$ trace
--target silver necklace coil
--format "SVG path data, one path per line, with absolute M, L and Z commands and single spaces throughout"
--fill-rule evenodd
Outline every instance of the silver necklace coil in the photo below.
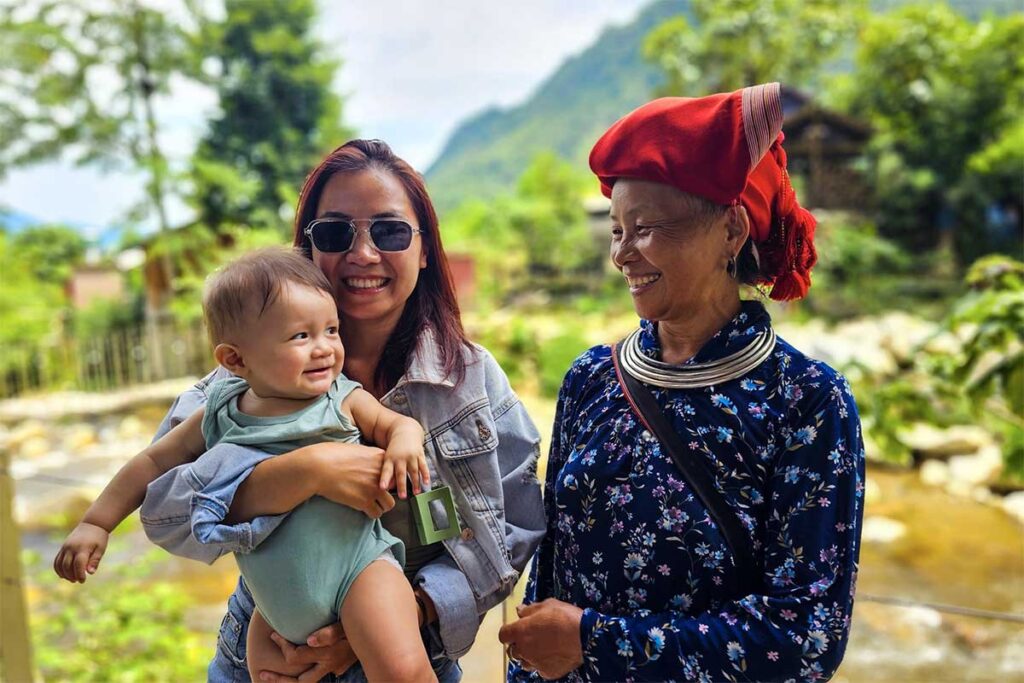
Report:
M 654 360 L 642 353 L 640 346 L 641 329 L 634 330 L 622 343 L 622 366 L 629 374 L 644 383 L 664 388 L 681 389 L 702 388 L 722 383 L 743 376 L 764 362 L 773 352 L 776 342 L 775 332 L 771 327 L 757 334 L 751 342 L 737 352 L 718 360 L 685 365 L 674 365 Z

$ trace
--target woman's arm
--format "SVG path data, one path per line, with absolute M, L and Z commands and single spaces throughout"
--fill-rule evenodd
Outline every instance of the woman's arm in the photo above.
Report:
M 218 444 L 209 450 L 197 461 L 172 468 L 149 484 L 140 511 L 143 527 L 150 540 L 173 554 L 210 563 L 227 552 L 248 552 L 271 534 L 283 517 L 260 517 L 236 527 L 218 526 L 212 521 L 222 521 L 240 480 L 239 473 L 249 471 L 266 455 L 256 449 L 230 444 Z M 222 368 L 218 368 L 176 399 L 158 429 L 154 442 L 206 404 L 208 387 L 214 381 L 231 377 L 230 373 Z M 197 527 L 203 532 L 201 538 L 196 532 Z
M 310 446 L 273 458 L 258 449 L 223 443 L 212 447 L 196 462 L 172 468 L 149 485 L 140 512 L 144 528 L 150 540 L 173 554 L 210 563 L 227 552 L 248 553 L 271 534 L 283 520 L 283 514 L 313 495 L 319 495 L 364 511 L 375 517 L 394 506 L 393 498 L 377 486 L 382 450 L 356 444 L 324 443 Z M 210 382 L 230 376 L 224 369 L 218 369 L 176 400 L 161 426 L 162 433 L 182 420 L 206 402 L 206 388 Z
M 824 400 L 802 412 L 777 461 L 771 485 L 764 572 L 765 592 L 729 602 L 713 613 L 690 615 L 675 610 L 642 616 L 614 616 L 587 609 L 580 616 L 579 635 L 582 645 L 584 677 L 593 680 L 705 678 L 713 680 L 825 680 L 833 674 L 841 661 L 849 631 L 858 560 L 864 469 L 863 446 L 855 405 L 844 380 L 839 377 Z M 541 646 L 557 637 L 557 623 L 548 610 L 540 610 L 518 623 L 534 637 L 534 650 L 520 641 L 518 653 L 545 672 Z M 529 630 L 531 618 L 538 627 Z
M 232 524 L 266 515 L 276 515 L 288 512 L 312 496 L 317 495 L 362 511 L 373 519 L 394 507 L 394 498 L 379 486 L 381 467 L 384 451 L 377 447 L 335 442 L 324 442 L 304 447 L 263 461 L 256 465 L 241 482 L 231 502 L 224 522 Z
M 497 458 L 504 503 L 505 539 L 512 566 L 521 574 L 544 534 L 544 518 L 539 481 L 535 478 L 540 439 L 538 431 L 510 386 L 504 372 L 489 353 L 484 352 L 485 386 L 490 403 L 498 440 Z M 415 577 L 414 586 L 430 600 L 429 608 L 437 612 L 437 623 L 432 629 L 433 636 L 442 646 L 447 657 L 454 659 L 461 657 L 473 643 L 483 614 L 506 598 L 515 586 L 511 583 L 500 587 L 493 593 L 476 598 L 467 578 L 449 555 L 445 553 L 422 568 Z

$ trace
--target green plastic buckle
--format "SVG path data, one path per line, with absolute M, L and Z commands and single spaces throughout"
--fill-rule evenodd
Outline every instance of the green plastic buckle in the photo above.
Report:
M 426 545 L 458 536 L 460 532 L 456 514 L 454 502 L 450 488 L 445 485 L 420 494 L 413 497 L 412 506 L 419 538 L 421 543 Z M 430 510 L 430 504 L 435 501 L 441 501 L 448 521 L 448 526 L 442 529 L 437 527 Z

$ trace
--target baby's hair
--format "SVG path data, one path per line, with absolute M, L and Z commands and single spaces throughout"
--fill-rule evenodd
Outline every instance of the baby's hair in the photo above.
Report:
M 333 297 L 330 282 L 320 269 L 298 250 L 280 247 L 269 247 L 250 252 L 224 266 L 208 279 L 203 296 L 203 312 L 208 333 L 213 346 L 226 342 L 247 321 L 260 316 L 276 301 L 284 284 L 288 282 L 317 289 Z

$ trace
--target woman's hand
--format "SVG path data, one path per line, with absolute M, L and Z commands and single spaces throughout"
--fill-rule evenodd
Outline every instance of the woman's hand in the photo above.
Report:
M 368 516 L 375 519 L 394 507 L 395 501 L 390 493 L 379 486 L 385 451 L 379 448 L 357 444 L 346 444 L 325 442 L 311 446 L 315 493 L 334 502 L 362 511 Z
M 286 661 L 290 664 L 308 664 L 309 668 L 296 678 L 268 671 L 260 671 L 259 680 L 277 683 L 300 681 L 317 681 L 329 674 L 341 675 L 358 661 L 346 638 L 341 623 L 335 623 L 318 630 L 308 637 L 307 645 L 299 646 L 294 645 L 275 632 L 270 635 L 280 649 Z
M 544 679 L 554 679 L 563 677 L 583 664 L 583 656 L 580 633 L 583 610 L 571 604 L 550 598 L 539 603 L 516 607 L 520 620 L 499 629 L 499 640 L 508 646 L 509 656 L 520 661 L 524 667 L 535 671 Z

